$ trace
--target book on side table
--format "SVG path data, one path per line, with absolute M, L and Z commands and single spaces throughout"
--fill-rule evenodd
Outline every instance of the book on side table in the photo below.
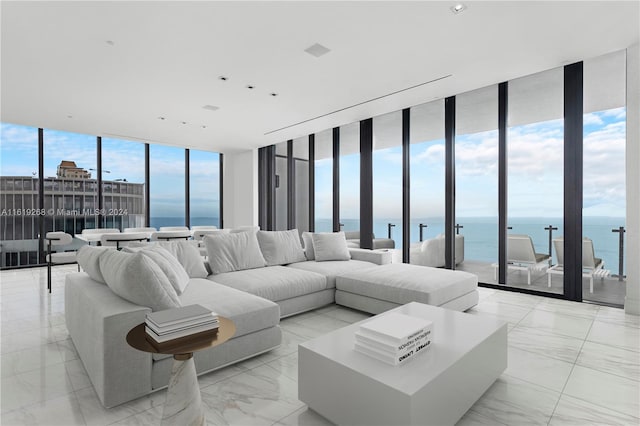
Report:
M 217 314 L 206 308 L 197 304 L 176 308 L 154 312 L 147 315 L 145 321 L 145 329 L 148 340 L 152 345 L 158 349 L 165 349 L 201 338 L 209 338 L 217 333 L 219 323 Z

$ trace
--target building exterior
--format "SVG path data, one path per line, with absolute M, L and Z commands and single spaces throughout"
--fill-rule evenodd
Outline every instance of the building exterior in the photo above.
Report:
M 102 209 L 98 201 L 98 183 L 86 170 L 76 167 L 73 161 L 63 161 L 58 167 L 58 177 L 44 178 L 44 209 L 39 209 L 39 179 L 28 176 L 0 176 L 0 268 L 42 264 L 44 259 L 39 251 L 40 220 L 44 220 L 44 231 L 62 231 L 75 235 L 88 228 L 107 227 L 119 228 L 144 226 L 145 217 L 144 184 L 121 181 L 102 181 Z
M 63 160 L 57 168 L 57 178 L 71 178 L 90 179 L 92 174 L 85 169 L 77 167 L 76 163 L 73 161 Z

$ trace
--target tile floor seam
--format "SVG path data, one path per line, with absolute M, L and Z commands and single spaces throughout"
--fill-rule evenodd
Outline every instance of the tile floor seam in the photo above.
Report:
M 493 422 L 492 425 L 508 426 L 512 426 L 505 423 L 500 422 L 494 419 L 488 417 L 480 412 L 472 408 L 471 408 L 468 410 L 483 418 L 489 420 L 487 421 Z
M 571 377 L 575 368 L 577 362 L 584 347 L 584 345 L 590 332 L 592 327 L 595 320 L 592 320 L 588 330 L 583 340 L 579 351 L 575 361 L 572 364 L 571 370 L 565 382 L 561 391 L 560 390 L 560 395 L 555 405 L 550 418 L 547 424 L 548 426 L 558 407 L 560 401 L 565 394 L 564 392 Z M 566 396 L 571 396 L 570 394 Z
M 640 385 L 640 378 L 637 379 L 606 371 L 587 365 L 579 363 L 576 359 L 576 361 L 575 365 L 601 373 L 609 375 L 636 382 Z

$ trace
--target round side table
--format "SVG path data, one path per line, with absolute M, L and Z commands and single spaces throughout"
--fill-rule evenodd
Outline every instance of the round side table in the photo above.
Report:
M 162 425 L 205 425 L 205 419 L 193 356 L 193 352 L 217 346 L 227 341 L 235 334 L 236 328 L 234 323 L 229 319 L 219 316 L 219 327 L 216 335 L 205 339 L 200 338 L 191 342 L 187 341 L 168 349 L 159 350 L 148 341 L 144 323 L 138 325 L 129 331 L 126 337 L 127 343 L 134 348 L 145 352 L 172 355 L 174 359 L 169 382 L 166 401 L 163 411 Z

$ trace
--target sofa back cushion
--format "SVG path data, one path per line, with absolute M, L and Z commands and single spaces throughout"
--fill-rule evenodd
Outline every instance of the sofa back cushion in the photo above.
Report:
M 242 270 L 265 267 L 266 263 L 259 246 L 256 234 L 256 232 L 239 232 L 234 233 L 205 236 L 204 240 L 207 251 L 209 265 L 213 274 L 217 274 Z
M 206 269 L 205 263 L 197 247 L 190 241 L 157 241 L 150 243 L 138 244 L 136 243 L 124 248 L 123 251 L 133 253 L 150 247 L 157 246 L 164 248 L 175 257 L 186 272 L 189 278 L 206 278 L 209 274 Z
M 257 231 L 257 237 L 261 251 L 266 262 L 267 266 L 283 265 L 293 263 L 306 261 L 305 253 L 301 245 L 299 234 L 297 229 L 293 229 L 286 231 Z
M 316 233 L 312 234 L 313 247 L 315 259 L 317 261 L 346 260 L 350 260 L 351 258 L 347 245 L 344 232 L 336 232 L 334 233 Z
M 111 251 L 111 249 L 100 247 L 94 247 L 87 245 L 81 247 L 78 251 L 76 259 L 79 265 L 94 281 L 104 284 L 106 284 L 105 280 L 101 272 L 99 260 L 101 255 L 107 251 Z
M 312 237 L 313 233 L 309 232 L 303 232 L 302 235 L 303 242 L 305 255 L 307 260 L 312 261 L 310 260 L 315 260 L 315 254 L 313 245 L 313 241 Z
M 175 256 L 166 249 L 158 245 L 151 245 L 139 252 L 146 256 L 147 256 L 158 265 L 167 277 L 172 286 L 178 295 L 182 294 L 189 282 L 190 277 Z
M 206 270 L 204 260 L 200 253 L 199 249 L 189 241 L 158 241 L 154 245 L 162 247 L 171 253 L 179 262 L 187 273 L 190 278 L 205 278 L 209 275 Z
M 154 311 L 182 306 L 175 290 L 158 264 L 140 252 L 131 254 L 115 250 L 110 250 L 100 255 L 100 269 L 105 280 L 110 289 L 120 297 L 138 305 L 150 307 Z

